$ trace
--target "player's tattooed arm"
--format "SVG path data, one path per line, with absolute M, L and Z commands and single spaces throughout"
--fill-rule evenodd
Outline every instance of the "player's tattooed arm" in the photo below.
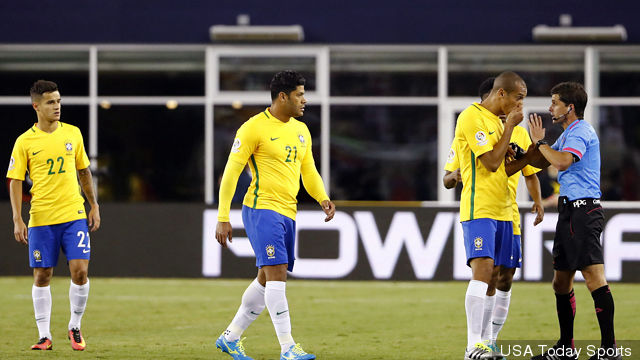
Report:
M 97 200 L 95 191 L 91 172 L 89 168 L 78 170 L 78 175 L 81 187 L 91 207 L 88 217 L 88 224 L 92 232 L 96 230 L 100 227 L 101 218 L 100 220 L 99 206 Z

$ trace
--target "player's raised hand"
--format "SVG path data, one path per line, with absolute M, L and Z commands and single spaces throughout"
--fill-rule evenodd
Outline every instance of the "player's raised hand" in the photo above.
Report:
M 518 125 L 522 121 L 524 117 L 523 112 L 523 108 L 522 103 L 518 103 L 511 111 L 508 115 L 506 120 L 506 124 L 507 123 L 511 125 L 514 126 Z
M 328 216 L 325 218 L 325 222 L 332 220 L 335 214 L 335 204 L 329 200 L 324 200 L 322 203 L 322 208 L 325 213 Z
M 99 229 L 100 228 L 101 220 L 99 211 L 99 207 L 96 203 L 96 205 L 92 206 L 88 216 L 88 224 L 91 232 L 93 232 Z
M 532 142 L 535 144 L 540 140 L 544 139 L 546 131 L 542 126 L 542 118 L 537 114 L 531 114 L 528 122 L 529 126 L 529 130 Z
M 540 204 L 534 203 L 533 207 L 532 205 L 531 213 L 537 213 L 536 219 L 534 221 L 534 226 L 535 226 L 542 222 L 544 217 L 544 207 Z
M 15 221 L 14 222 L 14 236 L 17 242 L 22 243 L 26 245 L 28 244 L 28 231 L 24 221 L 20 218 Z
M 229 242 L 232 242 L 232 227 L 230 223 L 231 222 L 220 222 L 220 220 L 217 224 L 216 229 L 216 239 L 220 244 L 222 247 L 227 248 L 227 237 Z

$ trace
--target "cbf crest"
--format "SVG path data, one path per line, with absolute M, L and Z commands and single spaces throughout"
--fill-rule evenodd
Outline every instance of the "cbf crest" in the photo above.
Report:
M 298 138 L 300 142 L 301 146 L 302 147 L 306 147 L 306 141 L 304 137 L 301 133 L 298 133 Z
M 40 262 L 42 261 L 41 252 L 37 249 L 33 251 L 33 257 L 36 262 Z
M 476 237 L 474 240 L 474 245 L 476 250 L 482 250 L 483 242 L 483 241 L 482 237 Z
M 73 153 L 73 144 L 71 140 L 65 140 L 65 149 L 67 153 L 67 155 L 72 155 Z
M 272 245 L 267 245 L 266 248 L 266 253 L 268 257 L 268 259 L 274 259 L 275 257 L 275 247 Z

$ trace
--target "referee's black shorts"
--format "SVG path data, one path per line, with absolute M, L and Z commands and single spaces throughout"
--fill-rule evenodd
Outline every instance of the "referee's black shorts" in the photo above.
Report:
M 604 223 L 604 213 L 599 199 L 588 198 L 569 201 L 567 197 L 561 196 L 558 202 L 558 210 L 559 214 L 554 241 L 553 252 L 554 270 L 571 271 L 580 270 L 592 264 L 604 264 L 602 245 L 599 239 L 602 232 Z

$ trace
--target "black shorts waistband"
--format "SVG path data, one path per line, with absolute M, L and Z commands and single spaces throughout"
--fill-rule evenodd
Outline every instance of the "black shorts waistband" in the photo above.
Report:
M 573 200 L 569 200 L 566 196 L 561 196 L 558 200 L 558 205 L 561 205 L 570 206 L 574 208 L 579 208 L 585 206 L 601 205 L 601 199 L 599 198 L 585 198 Z

